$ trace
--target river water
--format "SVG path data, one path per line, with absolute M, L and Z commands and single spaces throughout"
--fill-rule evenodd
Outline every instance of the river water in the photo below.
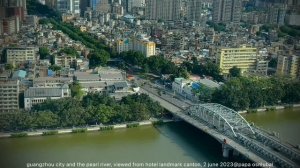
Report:
M 143 167 L 147 163 L 188 163 L 196 163 L 193 165 L 203 165 L 209 163 L 217 163 L 225 160 L 222 158 L 221 145 L 212 138 L 186 123 L 182 122 L 178 122 L 155 126 L 146 126 L 135 128 L 109 131 L 73 134 L 19 138 L 12 138 L 0 139 L 0 168 L 17 168 L 30 167 L 34 163 L 43 163 L 54 164 L 55 167 L 66 167 L 68 162 L 70 167 L 88 167 L 81 164 L 94 163 L 96 167 L 101 167 L 101 164 L 107 163 L 111 163 L 113 167 L 122 167 L 113 165 L 115 163 L 126 163 L 132 167 L 134 163 L 141 163 L 139 167 Z M 262 112 L 245 115 L 245 118 L 269 129 L 274 129 L 291 142 L 299 143 L 300 138 L 297 134 L 300 127 L 300 109 L 289 109 L 289 110 L 270 112 Z M 169 165 L 165 167 L 175 167 Z
M 279 138 L 280 138 L 285 141 L 289 142 L 295 145 L 300 143 L 300 136 L 299 132 L 300 128 L 300 108 L 289 108 L 291 109 L 277 110 L 276 111 L 260 112 L 252 113 L 244 115 L 244 116 L 248 122 L 253 122 L 255 125 L 265 129 L 271 132 L 274 132 L 279 133 Z

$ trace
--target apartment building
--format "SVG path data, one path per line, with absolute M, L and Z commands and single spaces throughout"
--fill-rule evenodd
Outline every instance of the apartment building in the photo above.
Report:
M 0 112 L 14 112 L 19 109 L 19 80 L 2 80 L 4 81 L 0 81 Z
M 75 64 L 76 58 L 72 56 L 55 56 L 54 60 L 54 64 L 55 64 L 62 67 L 70 67 Z
M 148 57 L 152 56 L 156 54 L 156 44 L 154 42 L 150 41 L 147 39 L 133 39 L 133 48 L 131 48 L 135 51 L 138 51 L 142 53 L 147 57 Z
M 243 45 L 239 48 L 219 48 L 217 52 L 216 58 L 216 62 L 220 69 L 222 74 L 225 75 L 225 76 L 229 74 L 229 69 L 230 69 L 234 66 L 241 69 L 242 74 L 255 71 L 257 66 L 257 48 L 253 48 L 245 45 Z
M 276 73 L 279 75 L 285 75 L 289 76 L 293 78 L 299 77 L 300 75 L 300 67 L 299 69 L 300 63 L 300 57 L 296 55 L 279 55 L 278 58 L 277 69 Z
M 57 2 L 56 1 L 56 6 L 57 10 L 63 13 L 67 13 L 80 14 L 80 0 L 56 0 Z
M 27 62 L 27 61 L 34 62 L 36 61 L 35 47 L 21 47 L 19 48 L 7 48 L 6 53 L 7 63 L 14 65 L 21 64 Z
M 188 1 L 187 2 L 187 19 L 190 21 L 200 21 L 201 17 L 202 5 L 203 2 L 198 0 L 190 0 Z
M 141 52 L 143 54 L 147 57 L 148 57 L 152 56 L 156 54 L 156 44 L 153 42 L 148 40 L 150 39 L 143 35 L 136 38 L 128 39 L 121 39 L 117 41 L 117 52 L 120 53 L 126 51 L 131 51 L 129 50 L 137 51 Z
M 180 0 L 147 0 L 145 1 L 146 5 L 146 8 L 145 13 L 146 19 L 151 20 L 165 20 L 163 21 L 179 20 L 180 18 Z
M 214 0 L 213 3 L 213 22 L 218 23 L 228 23 L 233 22 L 235 23 L 240 22 L 241 17 L 242 1 L 240 0 Z

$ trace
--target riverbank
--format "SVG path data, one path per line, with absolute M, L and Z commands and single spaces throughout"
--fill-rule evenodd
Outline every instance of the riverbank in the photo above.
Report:
M 247 113 L 256 112 L 262 112 L 267 111 L 280 110 L 288 108 L 300 108 L 300 104 L 288 104 L 286 105 L 271 106 L 267 106 L 263 108 L 253 109 L 238 111 L 239 114 Z
M 120 124 L 108 125 L 95 126 L 79 127 L 61 129 L 41 130 L 32 131 L 12 132 L 4 133 L 0 133 L 0 138 L 15 138 L 19 137 L 38 136 L 44 136 L 60 134 L 79 133 L 88 132 L 99 131 L 112 130 L 117 129 L 130 128 L 142 126 L 153 125 L 171 122 L 175 121 L 174 120 L 168 119 L 152 119 L 148 120 L 139 122 L 132 122 Z

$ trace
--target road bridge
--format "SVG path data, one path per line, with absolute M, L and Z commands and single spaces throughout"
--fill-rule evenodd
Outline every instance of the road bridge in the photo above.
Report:
M 300 151 L 292 146 L 281 141 L 277 138 L 268 134 L 265 132 L 251 125 L 237 112 L 229 108 L 219 104 L 214 103 L 196 104 L 187 103 L 179 99 L 174 98 L 172 94 L 167 93 L 161 94 L 160 91 L 152 87 L 147 86 L 143 86 L 140 91 L 142 93 L 148 94 L 153 100 L 158 101 L 161 105 L 163 107 L 169 111 L 175 116 L 196 127 L 214 138 L 222 144 L 222 150 L 224 158 L 229 156 L 229 151 L 233 151 L 233 154 L 241 154 L 253 162 L 262 165 L 259 167 L 285 167 L 289 168 L 296 167 L 300 167 Z

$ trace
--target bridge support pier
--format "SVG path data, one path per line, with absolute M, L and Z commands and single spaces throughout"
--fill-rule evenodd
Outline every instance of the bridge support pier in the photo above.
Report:
M 228 158 L 229 156 L 230 147 L 226 144 L 222 144 L 222 150 L 223 156 L 224 158 Z
M 233 156 L 239 156 L 239 152 L 238 151 L 233 149 Z

